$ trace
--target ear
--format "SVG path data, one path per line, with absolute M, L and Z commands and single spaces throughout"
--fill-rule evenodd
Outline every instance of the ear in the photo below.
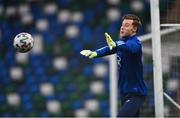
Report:
M 133 32 L 136 33 L 137 31 L 137 27 L 134 26 L 133 28 Z

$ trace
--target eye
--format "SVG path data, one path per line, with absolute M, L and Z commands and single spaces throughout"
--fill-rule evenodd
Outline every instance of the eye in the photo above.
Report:
M 121 25 L 124 27 L 129 27 L 131 25 L 129 23 L 125 23 Z
M 125 24 L 126 27 L 129 27 L 130 24 L 126 23 L 128 24 Z

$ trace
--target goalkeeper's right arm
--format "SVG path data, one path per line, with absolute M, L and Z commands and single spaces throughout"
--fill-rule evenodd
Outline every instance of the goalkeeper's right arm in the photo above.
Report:
M 108 33 L 105 33 L 106 41 L 108 45 L 109 46 L 106 46 L 95 51 L 87 50 L 83 50 L 79 53 L 85 56 L 91 58 L 89 59 L 94 58 L 95 58 L 104 56 L 112 54 L 116 52 L 116 44 L 112 39 Z
M 103 47 L 99 49 L 95 50 L 97 51 L 85 50 L 83 50 L 79 53 L 82 54 L 84 56 L 89 57 L 91 59 L 92 58 L 96 58 L 101 57 L 112 54 L 116 52 L 116 49 L 115 48 L 111 50 L 110 50 L 109 46 L 104 46 L 106 47 Z

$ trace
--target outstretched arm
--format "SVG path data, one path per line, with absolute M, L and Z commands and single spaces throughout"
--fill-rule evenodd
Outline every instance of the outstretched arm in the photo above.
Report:
M 115 46 L 116 48 L 116 43 L 114 42 L 110 36 L 110 35 L 107 34 L 109 33 L 105 33 L 106 41 L 108 45 L 109 46 L 106 46 L 96 50 L 96 51 L 87 50 L 83 50 L 79 53 L 87 57 L 92 58 L 102 57 L 108 55 L 115 53 L 116 51 Z
M 106 47 L 103 47 L 99 49 L 95 50 L 97 51 L 85 50 L 83 50 L 79 53 L 85 56 L 91 58 L 89 59 L 94 58 L 96 58 L 101 57 L 115 53 L 117 51 L 114 49 L 110 50 L 108 46 L 104 46 Z

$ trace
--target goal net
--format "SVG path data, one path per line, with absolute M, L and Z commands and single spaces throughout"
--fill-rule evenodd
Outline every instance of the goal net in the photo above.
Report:
M 180 11 L 178 10 L 180 6 L 180 1 L 178 0 L 160 0 L 159 4 L 160 8 L 160 12 L 161 40 L 161 49 L 162 69 L 162 79 L 163 83 L 164 103 L 164 116 L 171 117 L 171 116 L 176 117 L 180 116 L 180 64 L 180 15 Z M 154 85 L 151 80 L 153 76 L 153 65 L 152 52 L 152 48 L 151 44 L 152 44 L 151 36 L 152 35 L 146 35 L 146 37 L 141 37 L 143 41 L 143 56 L 145 73 L 144 75 L 150 89 L 153 89 L 153 87 L 150 87 Z M 154 101 L 153 92 L 155 90 L 151 90 L 148 98 L 148 102 L 145 104 L 152 104 L 152 108 L 154 106 L 151 101 Z M 152 114 L 150 113 L 156 112 L 149 108 L 145 110 L 150 110 L 146 113 Z

